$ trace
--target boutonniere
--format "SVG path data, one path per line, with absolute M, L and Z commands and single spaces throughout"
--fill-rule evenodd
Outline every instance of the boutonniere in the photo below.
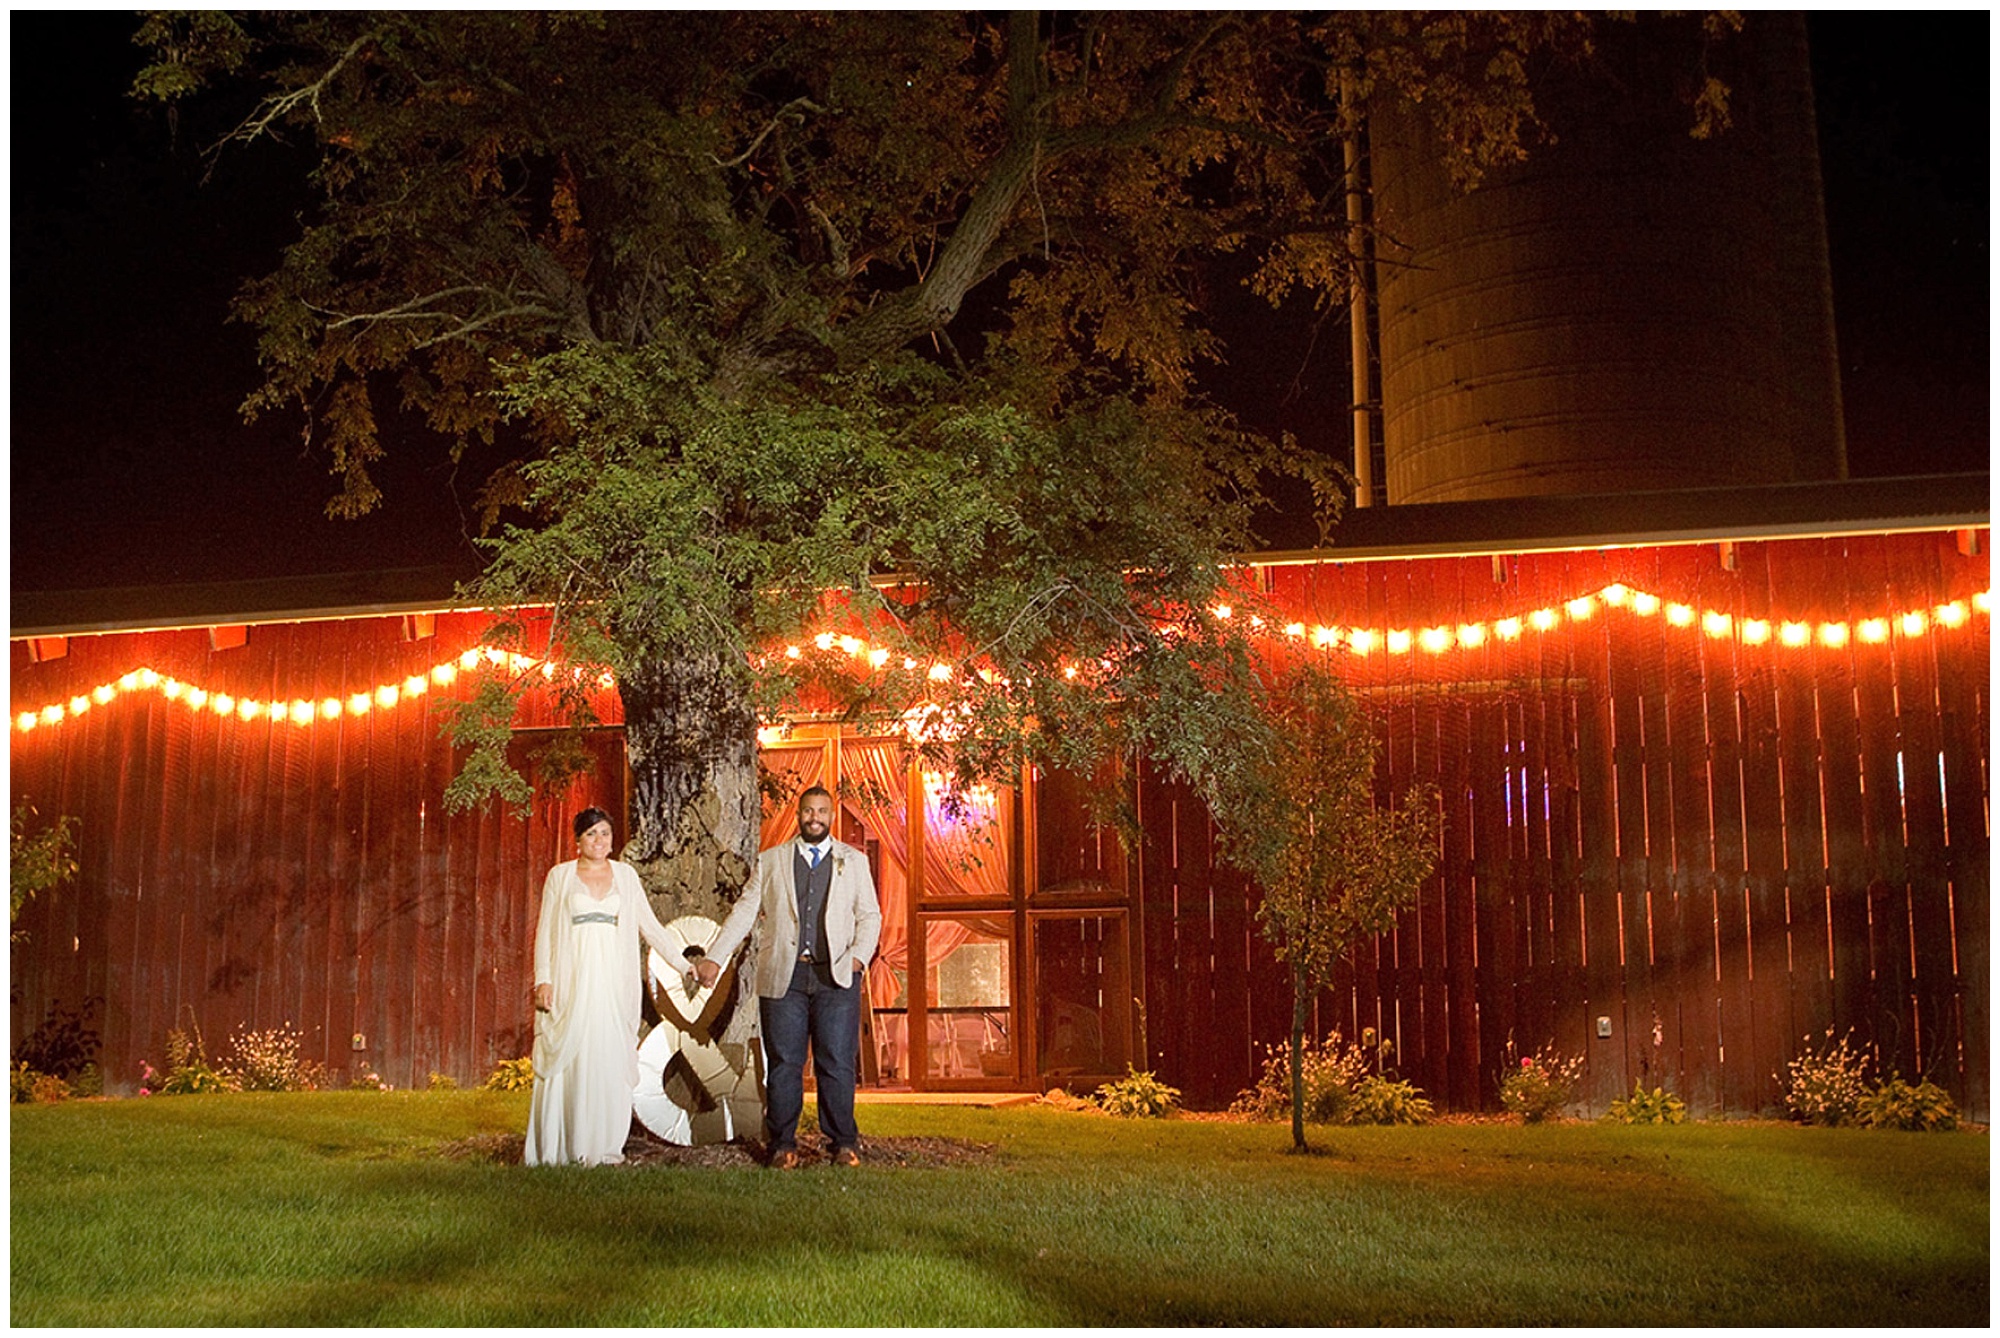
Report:
M 836 854 L 834 862 L 834 873 L 837 877 L 843 871 L 844 865 L 844 859 Z

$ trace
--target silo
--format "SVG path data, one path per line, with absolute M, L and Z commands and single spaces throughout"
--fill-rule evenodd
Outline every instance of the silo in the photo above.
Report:
M 1466 193 L 1450 181 L 1420 108 L 1371 106 L 1370 139 L 1375 187 L 1385 478 L 1391 504 L 1791 481 L 1845 476 L 1845 464 L 1822 197 L 1803 16 L 1754 12 L 1724 49 L 1733 126 L 1702 142 L 1690 137 L 1691 111 L 1676 90 L 1701 63 L 1691 22 L 1653 17 L 1604 24 L 1598 63 L 1568 71 L 1536 99 L 1556 138 Z

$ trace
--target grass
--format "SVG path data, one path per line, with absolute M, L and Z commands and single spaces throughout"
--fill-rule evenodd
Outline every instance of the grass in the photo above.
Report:
M 472 1092 L 221 1095 L 13 1107 L 11 1154 L 11 1317 L 15 1325 L 1180 1325 L 1985 1325 L 1989 1316 L 1988 1141 L 1983 1133 L 1923 1135 L 1733 1123 L 1660 1127 L 1467 1125 L 1314 1131 L 1327 1156 L 1289 1157 L 1284 1126 L 1118 1120 L 1045 1110 L 864 1106 L 864 1134 L 949 1136 L 995 1145 L 991 1159 L 928 1169 L 535 1169 L 441 1156 L 449 1142 L 524 1126 L 525 1095 Z

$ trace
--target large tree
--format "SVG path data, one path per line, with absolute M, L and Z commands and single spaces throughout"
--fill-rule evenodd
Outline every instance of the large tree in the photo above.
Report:
M 1267 739 L 1248 648 L 1207 611 L 1272 476 L 1302 473 L 1330 519 L 1340 483 L 1333 464 L 1245 431 L 1197 392 L 1195 369 L 1225 354 L 1202 306 L 1206 265 L 1233 253 L 1258 292 L 1345 303 L 1350 275 L 1342 143 L 1361 97 L 1412 96 L 1429 110 L 1461 176 L 1518 155 L 1534 129 L 1529 68 L 1588 47 L 1588 23 L 1563 15 L 1171 14 L 341 12 L 149 17 L 143 94 L 243 97 L 244 119 L 223 144 L 301 136 L 315 149 L 317 201 L 277 271 L 246 286 L 237 313 L 259 326 L 266 379 L 249 410 L 303 409 L 341 484 L 330 510 L 355 515 L 374 505 L 384 403 L 399 402 L 456 445 L 499 438 L 519 456 L 487 486 L 494 563 L 476 592 L 485 602 L 553 607 L 552 653 L 616 672 L 635 787 L 630 857 L 667 911 L 712 913 L 740 886 L 758 831 L 755 726 L 830 657 L 773 653 L 839 591 L 891 654 L 879 672 L 840 684 L 844 708 L 905 714 L 916 742 L 963 782 L 1040 757 L 1074 766 L 1139 747 L 1224 805 Z M 516 784 L 499 760 L 513 686 L 494 683 L 459 716 L 474 791 Z

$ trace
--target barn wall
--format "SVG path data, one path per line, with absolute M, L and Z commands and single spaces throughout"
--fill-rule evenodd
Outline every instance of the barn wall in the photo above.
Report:
M 1987 558 L 1962 554 L 1949 533 L 1739 544 L 1729 567 L 1716 545 L 1511 556 L 1498 583 L 1488 557 L 1276 567 L 1265 574 L 1274 605 L 1309 626 L 1451 627 L 1563 606 L 1617 581 L 1669 601 L 1773 622 L 1772 642 L 1752 647 L 1618 607 L 1478 648 L 1342 656 L 1383 735 L 1385 791 L 1427 778 L 1445 793 L 1445 863 L 1392 933 L 1361 949 L 1319 1003 L 1320 1030 L 1374 1028 L 1395 1043 L 1398 1068 L 1443 1107 L 1490 1110 L 1504 1055 L 1552 1045 L 1588 1057 L 1585 1098 L 1598 1110 L 1638 1080 L 1672 1086 L 1700 1113 L 1771 1111 L 1801 1038 L 1850 1029 L 1891 1068 L 1935 1078 L 1980 1119 L 1988 1108 L 1988 615 L 1871 645 L 1781 647 L 1781 621 L 1859 621 L 1966 599 L 1989 585 Z M 456 765 L 433 712 L 407 703 L 298 725 L 220 715 L 153 690 L 127 691 L 72 718 L 12 734 L 12 794 L 80 821 L 79 877 L 27 907 L 13 955 L 15 1041 L 57 1006 L 96 1001 L 108 1089 L 130 1092 L 173 1026 L 199 1025 L 214 1054 L 236 1030 L 295 1026 L 309 1056 L 338 1074 L 365 1065 L 396 1086 L 421 1085 L 434 1069 L 467 1084 L 528 1047 L 530 949 L 541 874 L 569 852 L 568 819 L 587 803 L 624 810 L 616 694 L 606 694 L 597 774 L 537 796 L 531 816 L 444 813 L 442 792 Z M 1108 883 L 1129 892 L 1130 969 L 1143 1003 L 1147 1064 L 1202 1105 L 1226 1105 L 1287 1028 L 1286 984 L 1254 924 L 1255 891 L 1214 858 L 1208 819 L 1192 796 L 1147 776 L 1135 796 L 1152 841 Z M 266 701 L 341 699 L 429 672 L 477 642 L 485 617 L 441 614 L 433 637 L 411 641 L 395 617 L 251 627 L 245 644 L 217 651 L 204 630 L 72 637 L 62 657 L 34 663 L 25 642 L 12 646 L 12 712 L 66 702 L 144 666 L 209 692 Z M 1068 820 L 1041 814 L 1051 851 Z M 426 706 L 463 686 L 435 685 Z
M 1444 794 L 1443 864 L 1391 933 L 1357 951 L 1319 1002 L 1318 1026 L 1354 1039 L 1367 1027 L 1391 1039 L 1401 1074 L 1454 1110 L 1497 1109 L 1497 1077 L 1508 1056 L 1553 1046 L 1588 1060 L 1581 1096 L 1597 1111 L 1641 1081 L 1670 1086 L 1700 1114 L 1775 1112 L 1784 1068 L 1806 1038 L 1852 1030 L 1888 1070 L 1931 1076 L 1980 1119 L 1989 1108 L 1988 803 L 1990 636 L 1986 613 L 1877 644 L 1782 646 L 1782 622 L 1847 623 L 1966 600 L 1989 585 L 1987 557 L 1960 553 L 1951 533 L 1739 544 L 1729 568 L 1716 544 L 1508 557 L 1499 582 L 1489 557 L 1286 567 L 1269 572 L 1271 602 L 1309 627 L 1451 628 L 1549 609 L 1562 616 L 1552 630 L 1465 649 L 1341 656 L 1347 678 L 1374 710 L 1384 750 L 1384 792 L 1428 780 Z M 1142 857 L 1142 927 L 1153 1064 L 1202 1104 L 1223 1104 L 1253 1079 L 1263 1052 L 1286 1035 L 1285 980 L 1251 919 L 1255 893 L 1213 868 L 1207 816 L 1179 788 L 1149 779 L 1139 787 L 1142 820 L 1164 834 Z M 1756 647 L 1601 603 L 1584 621 L 1567 616 L 1566 603 L 1615 583 L 1700 609 L 1771 622 L 1771 641 Z
M 529 1048 L 532 933 L 542 873 L 572 853 L 569 820 L 584 805 L 623 811 L 622 738 L 596 734 L 597 773 L 556 790 L 539 785 L 531 817 L 446 813 L 442 793 L 457 764 L 429 706 L 456 686 L 430 683 L 424 700 L 303 724 L 217 715 L 212 696 L 319 703 L 428 675 L 477 642 L 489 619 L 470 614 L 438 616 L 433 637 L 408 641 L 398 617 L 254 626 L 243 645 L 216 650 L 206 629 L 71 638 L 62 658 L 31 664 L 25 642 L 13 645 L 12 703 L 15 714 L 88 694 L 143 667 L 209 694 L 201 707 L 138 686 L 67 720 L 12 735 L 12 791 L 48 817 L 67 814 L 79 820 L 78 877 L 29 904 L 18 925 L 28 937 L 13 950 L 13 1033 L 17 1042 L 56 1006 L 95 1002 L 107 1091 L 135 1090 L 145 1061 L 162 1067 L 167 1030 L 198 1026 L 213 1057 L 236 1032 L 289 1026 L 304 1036 L 301 1051 L 336 1077 L 370 1068 L 395 1086 L 423 1085 L 434 1070 L 467 1084 Z M 515 746 L 532 779 L 532 734 Z

